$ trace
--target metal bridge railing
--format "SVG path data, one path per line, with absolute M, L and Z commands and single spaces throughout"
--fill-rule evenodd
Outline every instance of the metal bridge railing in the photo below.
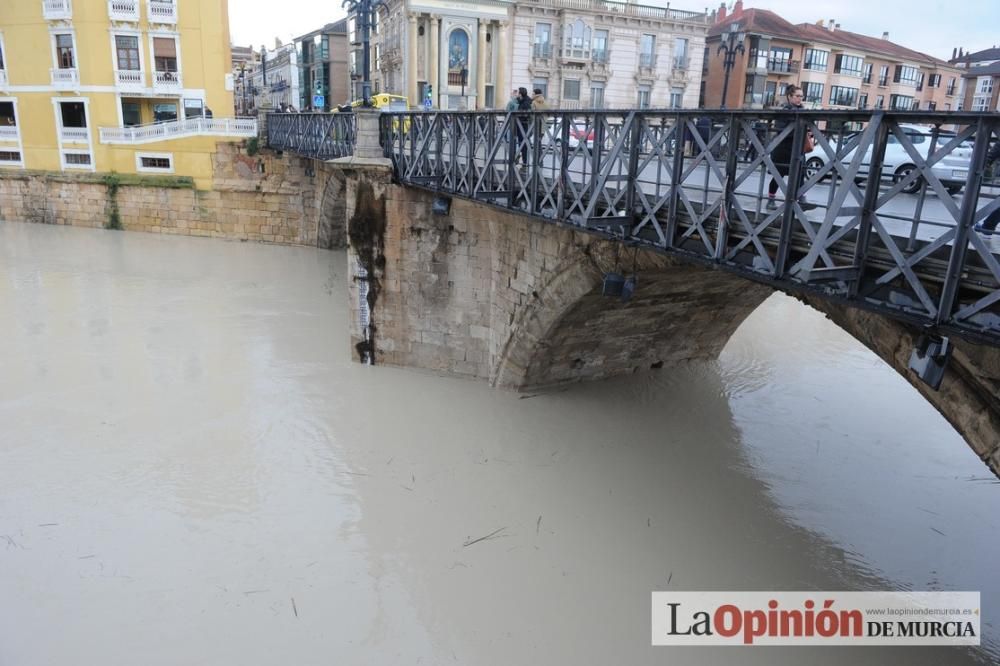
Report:
M 950 331 L 972 339 L 1000 345 L 1000 236 L 991 237 L 974 230 L 972 225 L 1000 212 L 1000 183 L 984 174 L 989 145 L 1000 137 L 1000 116 L 987 114 L 858 112 L 626 111 L 484 112 L 414 112 L 381 114 L 381 141 L 400 182 L 471 199 L 712 264 L 789 290 L 810 290 L 940 331 Z M 807 134 L 815 137 L 816 149 L 804 154 Z
M 267 117 L 267 144 L 271 149 L 293 152 L 303 156 L 318 159 L 333 159 L 352 155 L 356 139 L 356 121 L 354 113 L 269 113 Z

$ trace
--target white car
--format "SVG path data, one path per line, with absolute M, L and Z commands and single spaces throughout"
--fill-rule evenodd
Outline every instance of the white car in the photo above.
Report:
M 965 186 L 971 162 L 972 146 L 971 141 L 964 141 L 947 155 L 932 166 L 932 171 L 951 195 L 958 192 Z M 893 133 L 890 132 L 883 160 L 882 177 L 894 183 L 901 181 L 917 168 L 912 158 Z M 900 128 L 918 150 L 922 158 L 927 159 L 932 137 L 931 130 L 920 126 L 900 124 Z M 827 152 L 817 145 L 813 150 L 805 155 L 806 177 L 811 177 L 830 160 Z M 870 147 L 859 168 L 858 178 L 866 178 L 871 158 Z M 954 138 L 954 133 L 939 131 L 936 151 Z M 901 191 L 910 194 L 918 192 L 924 178 L 918 177 Z M 843 164 L 848 165 L 854 159 L 854 150 L 841 158 Z M 845 134 L 844 141 L 849 143 L 858 133 Z M 837 147 L 836 139 L 831 139 L 831 146 Z

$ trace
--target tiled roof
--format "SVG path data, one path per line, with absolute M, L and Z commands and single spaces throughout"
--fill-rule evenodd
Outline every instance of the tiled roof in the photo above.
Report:
M 963 78 L 975 78 L 981 76 L 996 76 L 1000 75 L 1000 62 L 996 62 L 989 65 L 969 68 L 966 73 L 963 73 Z
M 769 10 L 749 9 L 738 15 L 729 17 L 712 27 L 707 34 L 710 38 L 730 29 L 732 23 L 739 23 L 742 30 L 803 43 L 824 43 L 888 56 L 895 59 L 935 66 L 948 66 L 947 62 L 902 46 L 888 40 L 859 34 L 840 29 L 833 31 L 819 25 L 809 23 L 794 25 Z
M 1000 60 L 1000 48 L 991 48 L 979 52 L 966 54 L 961 57 L 950 60 L 949 62 L 954 63 L 962 62 L 969 63 L 987 60 Z

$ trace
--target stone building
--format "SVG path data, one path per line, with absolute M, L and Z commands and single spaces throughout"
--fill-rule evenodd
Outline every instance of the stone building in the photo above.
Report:
M 373 41 L 373 90 L 406 96 L 413 107 L 429 99 L 434 107 L 444 109 L 503 108 L 513 87 L 541 88 L 553 108 L 693 107 L 697 101 L 701 60 L 708 23 L 706 14 L 609 1 L 594 3 L 565 0 L 540 0 L 530 3 L 512 3 L 505 0 L 455 0 L 446 4 L 436 0 L 415 0 L 408 5 L 401 0 L 390 0 L 380 13 Z
M 738 55 L 730 73 L 725 106 L 729 108 L 766 108 L 783 105 L 785 88 L 791 83 L 803 87 L 806 108 L 914 110 L 957 110 L 961 101 L 957 88 L 961 72 L 947 62 L 889 41 L 887 32 L 877 38 L 846 31 L 833 21 L 793 25 L 773 12 L 759 9 L 743 10 L 742 0 L 737 0 L 732 13 L 727 15 L 725 5 L 718 10 L 707 40 L 702 105 L 709 108 L 720 107 L 725 86 L 724 54 L 718 52 L 722 33 L 735 29 L 745 34 L 745 52 Z
M 460 0 L 444 3 L 434 0 L 414 0 L 408 4 L 400 0 L 389 0 L 379 14 L 376 33 L 372 38 L 372 91 L 406 96 L 412 106 L 418 106 L 429 98 L 434 107 L 444 109 L 464 109 L 493 108 L 498 91 L 505 88 L 509 73 L 510 3 L 503 0 Z
M 296 49 L 294 44 L 283 45 L 277 44 L 274 50 L 261 49 L 259 63 L 252 72 L 250 80 L 254 109 L 279 109 L 283 104 L 298 107 L 300 100 L 299 70 Z
M 709 18 L 703 13 L 611 1 L 584 3 L 567 0 L 538 0 L 538 2 L 516 4 L 513 17 L 512 87 L 540 88 L 553 108 L 695 108 L 698 100 L 702 60 Z

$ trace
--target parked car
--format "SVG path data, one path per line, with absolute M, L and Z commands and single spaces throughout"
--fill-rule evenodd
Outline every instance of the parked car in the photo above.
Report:
M 568 146 L 572 149 L 579 147 L 583 142 L 587 148 L 593 148 L 595 135 L 594 129 L 592 125 L 588 127 L 586 121 L 560 118 L 556 118 L 549 121 L 545 133 L 546 139 L 558 146 L 562 143 L 562 123 L 567 119 L 569 123 L 569 129 Z
M 964 141 L 931 167 L 932 171 L 950 194 L 955 194 L 963 188 L 967 179 L 972 157 L 972 142 Z M 882 177 L 895 183 L 904 179 L 917 168 L 912 158 L 893 133 L 890 132 L 883 160 Z M 901 124 L 900 128 L 924 159 L 928 159 L 932 136 L 931 130 L 922 126 Z M 807 177 L 811 177 L 830 161 L 826 151 L 818 146 L 804 156 Z M 858 172 L 858 178 L 866 178 L 871 158 L 871 148 L 864 156 Z M 956 134 L 940 130 L 935 150 L 939 149 L 953 139 Z M 917 177 L 902 190 L 911 195 L 920 190 L 923 178 Z M 850 164 L 854 157 L 854 150 L 841 158 L 845 165 Z M 858 133 L 851 133 L 844 136 L 845 143 L 854 139 Z M 838 144 L 835 137 L 830 143 L 836 148 Z

